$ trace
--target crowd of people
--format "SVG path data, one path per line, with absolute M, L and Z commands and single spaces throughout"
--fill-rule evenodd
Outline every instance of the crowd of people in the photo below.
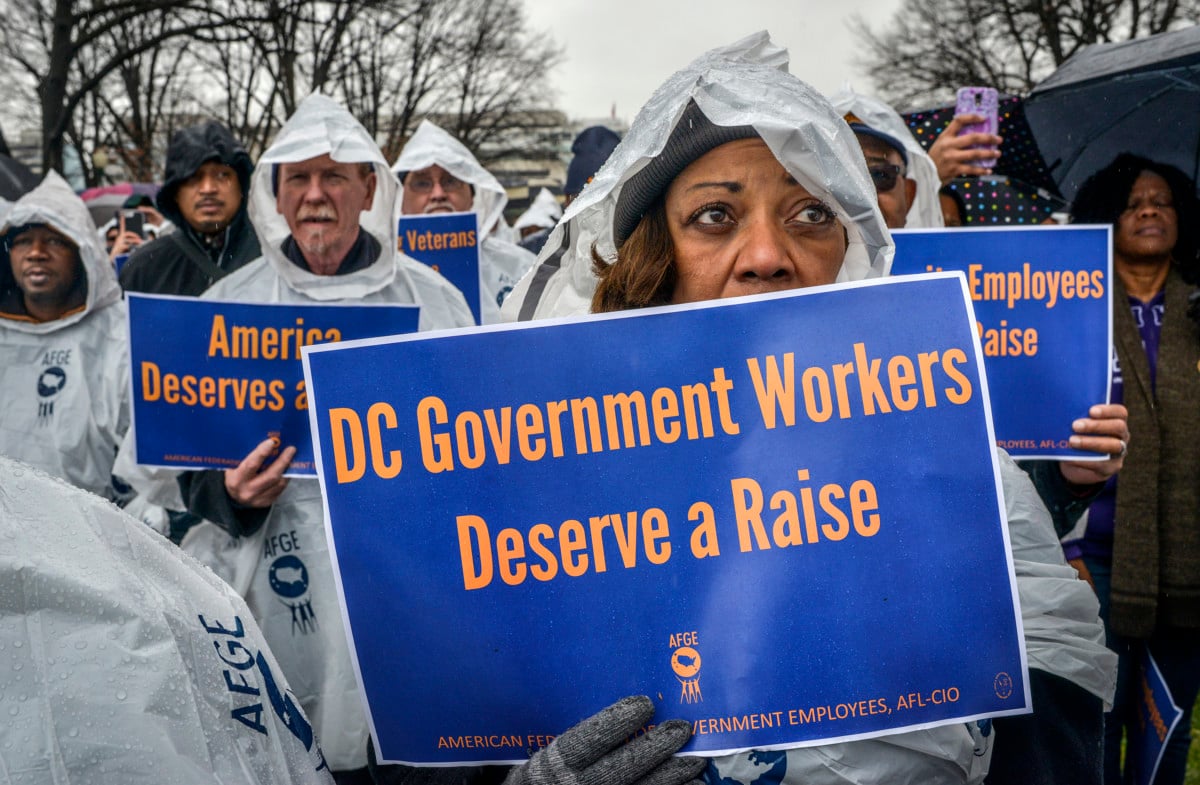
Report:
M 83 203 L 56 173 L 0 213 L 0 350 L 5 407 L 0 411 L 0 455 L 42 470 L 94 496 L 70 495 L 61 516 L 89 521 L 81 535 L 130 571 L 152 551 L 157 591 L 168 591 L 196 569 L 185 555 L 171 573 L 168 538 L 225 580 L 206 584 L 201 618 L 224 620 L 188 629 L 185 659 L 214 648 L 228 667 L 237 652 L 203 637 L 233 636 L 232 616 L 254 634 L 258 678 L 272 686 L 270 707 L 300 746 L 276 766 L 258 736 L 240 775 L 222 767 L 221 781 L 451 782 L 584 783 L 784 782 L 789 783 L 1122 783 L 1122 735 L 1136 733 L 1141 653 L 1150 650 L 1184 716 L 1169 738 L 1155 783 L 1182 784 L 1200 675 L 1200 389 L 1200 328 L 1190 307 L 1200 275 L 1200 213 L 1194 184 L 1172 167 L 1124 154 L 1086 182 L 1073 205 L 1075 221 L 1113 226 L 1114 370 L 1111 397 L 1062 427 L 1072 446 L 1099 460 L 1016 463 L 997 450 L 1034 705 L 1030 714 L 816 746 L 703 758 L 671 757 L 689 738 L 687 723 L 666 722 L 628 746 L 622 741 L 651 719 L 653 703 L 629 697 L 582 723 L 518 767 L 419 769 L 377 765 L 340 612 L 318 481 L 284 476 L 296 448 L 265 439 L 232 470 L 177 472 L 136 463 L 123 291 L 259 303 L 379 303 L 419 305 L 422 332 L 475 324 L 463 295 L 434 270 L 397 250 L 399 216 L 472 211 L 478 219 L 480 313 L 483 324 L 687 303 L 887 276 L 894 249 L 890 229 L 958 227 L 962 210 L 944 186 L 956 177 L 990 174 L 980 163 L 1004 154 L 1000 136 L 959 131 L 983 117 L 958 115 L 927 153 L 885 102 L 845 90 L 826 98 L 787 71 L 787 52 L 760 33 L 700 57 L 656 90 L 622 139 L 603 127 L 588 129 L 577 138 L 562 207 L 547 193 L 510 229 L 504 188 L 456 138 L 425 120 L 391 165 L 359 122 L 327 96 L 306 98 L 255 163 L 229 130 L 212 121 L 178 132 L 167 150 L 164 181 L 153 205 L 131 204 L 159 227 L 151 240 L 126 232 L 123 220 L 98 230 Z M 277 596 L 261 553 L 283 538 L 305 557 L 304 624 Z M 37 771 L 49 776 L 60 768 L 110 772 L 112 782 L 133 781 L 170 764 L 144 758 L 91 768 L 68 738 Z M 3 462 L 5 519 L 44 520 L 36 495 L 7 492 L 18 465 Z M 159 530 L 164 547 L 141 545 L 145 525 L 110 515 L 101 499 L 113 500 Z M 180 623 L 155 626 L 160 640 L 181 639 Z M 0 559 L 0 586 L 23 566 Z M 194 664 L 176 669 L 181 681 L 204 670 Z M 64 487 L 51 481 L 42 494 L 64 496 Z M 112 260 L 128 253 L 118 276 Z

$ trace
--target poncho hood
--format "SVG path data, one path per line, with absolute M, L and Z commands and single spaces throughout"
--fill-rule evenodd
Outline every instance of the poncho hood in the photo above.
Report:
M 1 318 L 0 326 L 34 334 L 50 333 L 80 321 L 95 310 L 120 301 L 121 293 L 114 271 L 100 242 L 98 231 L 85 204 L 58 173 L 51 171 L 38 186 L 10 206 L 0 226 L 0 236 L 6 235 L 12 229 L 31 224 L 47 225 L 68 237 L 77 246 L 86 282 L 86 297 L 84 307 L 53 321 L 40 323 L 24 320 Z M 6 243 L 0 254 L 0 297 L 16 287 Z
M 941 185 L 936 165 L 918 141 L 914 138 L 905 121 L 891 106 L 878 99 L 857 93 L 847 85 L 828 97 L 830 101 L 840 114 L 852 113 L 870 127 L 887 134 L 904 144 L 908 159 L 908 176 L 918 184 L 916 198 L 908 211 L 906 228 L 936 228 L 944 226 L 938 191 Z
M 229 586 L 162 537 L 105 500 L 0 455 L 0 649 L 5 657 L 5 687 L 0 692 L 0 768 L 5 783 L 128 785 L 165 780 L 177 785 L 334 785 L 311 727 L 244 600 Z
M 488 237 L 501 220 L 502 213 L 508 201 L 507 192 L 495 177 L 482 166 L 468 148 L 452 135 L 428 120 L 423 120 L 391 168 L 399 178 L 410 172 L 427 168 L 436 164 L 457 178 L 470 184 L 474 189 L 473 211 L 478 217 L 480 236 Z
M 554 227 L 562 215 L 562 209 L 554 195 L 547 188 L 541 188 L 530 206 L 517 220 L 512 227 L 518 231 L 527 227 L 550 228 Z
M 375 141 L 361 124 L 337 102 L 321 94 L 313 94 L 302 101 L 293 115 L 281 129 L 272 145 L 262 156 L 252 178 L 249 213 L 265 258 L 289 287 L 315 300 L 332 300 L 361 297 L 386 287 L 395 277 L 397 268 L 394 262 L 400 208 L 396 181 Z M 277 209 L 273 174 L 280 164 L 305 161 L 325 154 L 340 163 L 370 163 L 376 173 L 376 186 L 372 207 L 360 213 L 360 226 L 380 243 L 382 252 L 376 261 L 364 269 L 346 275 L 321 276 L 302 269 L 288 259 L 282 249 L 282 244 L 291 234 L 285 218 Z
M 505 303 L 505 316 L 513 320 L 588 313 L 596 283 L 591 256 L 593 245 L 603 258 L 614 258 L 613 215 L 622 190 L 632 177 L 663 151 L 668 138 L 690 102 L 694 102 L 713 125 L 729 127 L 752 126 L 791 175 L 814 196 L 828 203 L 848 232 L 849 245 L 838 281 L 849 281 L 883 276 L 888 272 L 894 252 L 858 142 L 841 115 L 817 91 L 787 72 L 788 55 L 764 30 L 726 47 L 712 50 L 669 78 L 651 97 L 595 178 L 567 209 L 542 250 L 538 265 L 527 274 Z

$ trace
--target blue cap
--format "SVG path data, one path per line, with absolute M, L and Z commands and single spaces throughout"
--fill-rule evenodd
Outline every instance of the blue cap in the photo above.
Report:
M 903 143 L 893 136 L 869 126 L 853 113 L 849 113 L 844 116 L 844 119 L 855 133 L 870 136 L 883 142 L 897 151 L 900 155 L 905 165 L 908 166 L 908 153 Z
M 603 126 L 592 126 L 581 131 L 572 144 L 573 158 L 569 166 L 566 180 L 563 190 L 565 194 L 577 196 L 605 162 L 621 139 L 615 132 Z

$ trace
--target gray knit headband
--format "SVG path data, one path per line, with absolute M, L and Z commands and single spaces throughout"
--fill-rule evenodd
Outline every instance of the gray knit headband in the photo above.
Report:
M 613 220 L 615 246 L 619 248 L 634 230 L 646 212 L 677 176 L 693 162 L 715 148 L 732 141 L 757 137 L 759 133 L 751 126 L 718 126 L 711 123 L 694 101 L 690 101 L 670 136 L 662 152 L 625 183 L 618 198 Z

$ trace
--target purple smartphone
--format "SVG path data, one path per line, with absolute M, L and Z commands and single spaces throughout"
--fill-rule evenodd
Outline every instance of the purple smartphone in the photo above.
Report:
M 996 88 L 982 87 L 963 87 L 958 89 L 955 115 L 971 113 L 985 116 L 985 122 L 964 126 L 959 135 L 975 132 L 998 134 L 998 94 Z M 980 166 L 991 169 L 997 164 L 996 158 L 975 162 Z

